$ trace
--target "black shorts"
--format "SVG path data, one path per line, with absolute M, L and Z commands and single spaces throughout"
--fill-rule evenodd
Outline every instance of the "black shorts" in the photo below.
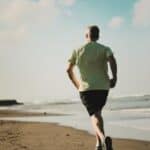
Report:
M 90 116 L 91 116 L 95 113 L 102 110 L 102 109 L 106 102 L 109 91 L 110 90 L 89 90 L 91 91 L 87 91 L 79 92 L 80 96 L 82 102 L 86 108 Z

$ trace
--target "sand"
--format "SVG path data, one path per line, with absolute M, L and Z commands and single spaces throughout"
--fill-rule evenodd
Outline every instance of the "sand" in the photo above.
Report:
M 52 123 L 47 123 L 29 122 L 7 121 L 5 121 L 1 119 L 0 122 L 0 150 L 94 150 L 95 144 L 95 137 L 87 132 L 79 130 L 69 127 L 60 126 L 56 124 Z M 134 140 L 120 139 L 113 139 L 114 150 L 149 150 L 150 148 L 150 142 Z M 8 113 L 6 113 L 0 116 L 6 117 L 10 116 L 10 111 L 12 114 L 12 111 L 4 110 Z M 14 111 L 13 117 L 14 115 L 15 117 L 15 112 L 17 117 L 20 113 Z M 26 113 L 21 114 L 25 117 Z M 29 113 L 27 113 L 27 116 L 29 116 Z M 1 110 L 0 113 L 1 115 Z

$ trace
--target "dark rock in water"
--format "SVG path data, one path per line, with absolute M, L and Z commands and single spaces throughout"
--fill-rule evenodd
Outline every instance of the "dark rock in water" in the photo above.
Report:
M 45 115 L 47 115 L 47 112 L 42 113 Z
M 0 106 L 8 106 L 17 105 L 21 105 L 24 104 L 16 101 L 18 100 L 13 99 L 0 99 Z

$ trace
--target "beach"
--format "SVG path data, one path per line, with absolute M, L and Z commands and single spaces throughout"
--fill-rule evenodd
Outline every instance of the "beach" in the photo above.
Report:
M 13 117 L 18 116 L 27 117 L 35 115 L 46 115 L 42 113 L 40 113 L 36 114 L 27 112 L 28 113 L 10 110 L 12 111 L 6 110 L 0 110 L 1 117 L 0 124 L 0 150 L 93 150 L 95 146 L 95 137 L 87 132 L 87 131 L 78 130 L 71 127 L 60 126 L 60 125 L 53 123 L 28 122 L 14 121 L 10 121 L 4 120 L 1 118 L 6 117 Z M 146 150 L 150 149 L 150 142 L 137 140 L 123 139 L 113 138 L 113 146 L 115 150 Z M 52 114 L 47 114 L 50 115 Z

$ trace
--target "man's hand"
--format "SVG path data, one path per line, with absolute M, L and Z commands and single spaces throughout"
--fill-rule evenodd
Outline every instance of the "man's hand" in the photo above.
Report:
M 110 88 L 114 88 L 116 84 L 117 80 L 117 78 L 112 78 L 114 79 L 110 79 Z

